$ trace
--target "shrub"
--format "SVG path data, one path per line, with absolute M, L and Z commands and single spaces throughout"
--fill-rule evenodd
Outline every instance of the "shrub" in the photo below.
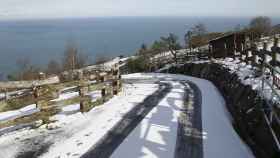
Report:
M 149 61 L 148 57 L 143 56 L 139 56 L 139 57 L 129 59 L 127 63 L 128 72 L 130 73 L 145 72 L 149 71 Z

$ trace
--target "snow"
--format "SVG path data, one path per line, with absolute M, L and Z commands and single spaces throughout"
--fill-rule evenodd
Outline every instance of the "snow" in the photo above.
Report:
M 57 101 L 55 102 L 69 99 L 76 97 L 80 96 L 79 95 L 79 92 L 72 92 L 68 93 L 64 93 L 59 95 L 59 98 L 52 100 L 50 101 Z M 65 107 L 62 108 L 62 112 L 71 112 L 78 111 L 80 109 L 80 105 L 79 104 L 75 104 L 73 105 L 69 105 Z M 101 98 L 101 91 L 99 90 L 95 91 L 93 91 L 88 93 L 87 95 L 89 95 L 92 99 L 93 103 L 95 101 L 99 98 Z M 64 90 L 72 89 L 76 87 L 67 87 L 69 88 L 65 88 Z
M 170 158 L 174 156 L 176 142 L 178 119 L 180 113 L 180 109 L 184 104 L 183 100 L 184 94 L 184 86 L 177 82 L 169 82 L 174 87 L 170 93 L 165 96 L 160 102 L 142 121 L 129 135 L 119 147 L 115 151 L 111 157 L 114 158 L 128 157 L 133 158 L 141 157 L 142 158 Z
M 66 91 L 77 88 L 77 86 L 70 86 L 72 87 L 67 87 L 62 89 L 61 91 Z
M 158 89 L 158 85 L 154 84 L 135 84 L 131 85 L 125 85 L 125 92 L 118 96 L 114 96 L 111 100 L 100 106 L 91 110 L 90 112 L 82 114 L 83 113 L 77 113 L 73 115 L 65 116 L 67 115 L 56 115 L 53 119 L 59 120 L 53 124 L 64 128 L 65 130 L 70 131 L 70 130 L 74 133 L 71 137 L 67 139 L 63 138 L 55 142 L 50 148 L 48 152 L 40 157 L 46 158 L 60 156 L 61 158 L 66 157 L 73 157 L 80 156 L 84 153 L 89 150 L 89 148 L 97 142 L 112 128 L 120 121 L 123 115 L 129 111 L 139 103 L 143 101 L 146 97 L 154 92 Z M 73 105 L 69 109 L 77 107 L 77 105 Z
M 37 107 L 36 109 L 36 104 L 31 104 L 33 105 L 29 105 L 18 110 L 9 111 L 0 113 L 0 121 L 7 121 L 11 120 L 24 116 L 30 115 L 32 114 L 40 111 Z
M 55 101 L 56 102 L 69 99 L 79 96 L 79 92 L 71 92 L 69 93 L 64 93 L 59 95 L 59 98 L 51 100 L 51 101 Z
M 93 102 L 97 100 L 97 99 L 102 97 L 101 92 L 100 90 L 96 90 L 98 91 L 93 91 L 87 94 L 88 95 L 90 96 Z
M 227 68 L 229 68 L 231 73 L 236 73 L 241 81 L 244 85 L 251 85 L 253 90 L 257 90 L 259 93 L 264 95 L 265 99 L 270 100 L 274 102 L 278 102 L 280 101 L 279 98 L 275 97 L 276 96 L 273 97 L 271 88 L 269 85 L 265 84 L 264 85 L 264 91 L 262 88 L 262 76 L 256 76 L 256 72 L 261 70 L 259 70 L 259 69 L 250 65 L 248 65 L 244 62 L 242 62 L 239 60 L 237 59 L 227 58 L 224 60 L 214 60 L 214 62 L 222 65 Z M 266 72 L 269 74 L 267 75 L 266 76 L 267 80 L 272 84 L 272 77 L 270 74 L 270 70 L 267 69 Z M 278 92 L 277 92 L 278 94 L 280 93 Z
M 6 98 L 5 97 L 5 93 L 0 93 L 0 99 Z
M 203 152 L 204 158 L 225 158 L 225 154 L 227 158 L 235 158 L 239 157 L 246 158 L 252 158 L 254 157 L 252 153 L 248 147 L 241 139 L 235 131 L 232 125 L 231 118 L 228 114 L 225 103 L 224 99 L 214 85 L 210 82 L 206 80 L 180 75 L 158 74 L 153 73 L 151 74 L 141 74 L 137 73 L 139 74 L 134 74 L 123 76 L 123 78 L 148 78 L 157 78 L 161 80 L 185 80 L 190 81 L 197 85 L 201 91 L 202 95 L 202 125 L 203 133 L 202 131 L 203 145 Z M 149 157 L 149 155 L 152 157 L 166 157 L 160 154 L 164 151 L 158 151 L 158 156 L 156 152 L 151 152 L 150 147 L 153 149 L 153 146 L 148 145 L 144 144 L 141 149 L 141 151 L 142 155 L 136 155 L 139 157 Z M 132 146 L 126 150 L 127 154 L 131 155 L 136 152 L 133 151 L 134 147 Z M 134 139 L 134 142 L 137 146 L 140 142 L 141 144 L 140 139 Z M 115 151 L 118 153 L 123 153 L 125 151 L 120 147 L 119 151 Z M 155 135 L 150 138 L 154 140 L 160 141 Z M 173 150 L 168 150 L 168 154 L 172 153 Z M 166 116 L 162 118 L 161 124 L 165 119 Z M 145 126 L 143 125 L 141 130 L 145 130 Z M 122 143 L 126 144 L 127 142 Z
M 80 109 L 80 104 L 79 103 L 77 104 L 69 105 L 62 108 L 62 112 L 66 112 L 79 111 Z
M 20 111 L 16 110 L 17 111 L 12 111 L 4 112 L 0 113 L 0 121 L 4 121 L 13 119 L 17 116 L 20 116 L 21 112 L 20 114 Z
M 87 84 L 93 84 L 98 82 L 96 80 L 92 80 L 87 82 L 89 83 Z

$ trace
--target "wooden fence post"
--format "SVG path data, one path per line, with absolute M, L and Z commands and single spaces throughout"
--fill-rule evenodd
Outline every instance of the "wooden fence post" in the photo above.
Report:
M 34 86 L 36 87 L 33 87 L 33 94 L 36 104 L 36 108 L 39 108 L 40 107 L 40 103 L 38 99 L 40 94 L 39 93 L 38 87 Z
M 101 91 L 101 93 L 103 104 L 106 100 L 106 87 L 104 85 Z
M 228 52 L 227 48 L 227 44 L 225 42 L 224 44 L 224 51 L 225 49 L 224 58 L 226 58 L 228 54 L 227 50 Z
M 276 66 L 276 62 L 277 58 L 276 60 L 277 54 L 278 42 L 278 38 L 274 38 L 274 44 L 271 50 L 272 52 L 271 51 L 272 55 L 271 53 L 272 59 L 272 66 Z
M 263 49 L 260 51 L 260 55 L 262 59 L 261 62 L 261 69 L 264 70 L 264 68 L 266 61 L 266 55 L 267 47 L 267 43 L 265 43 L 267 42 L 263 43 Z
M 118 93 L 119 88 L 120 84 L 119 85 L 121 76 L 120 75 L 119 68 L 116 64 L 115 69 L 113 72 L 113 78 L 112 85 L 113 91 L 113 95 L 117 95 Z
M 236 33 L 234 36 L 234 53 L 233 51 L 234 55 L 234 59 L 237 59 L 237 50 L 236 37 Z
M 211 60 L 213 57 L 212 45 L 211 47 L 210 43 L 208 48 L 209 50 L 209 54 L 208 58 Z
M 249 50 L 247 50 L 249 49 L 245 50 L 245 61 L 248 66 L 249 62 Z
M 241 47 L 240 56 L 241 62 L 242 60 L 242 59 L 244 52 L 244 43 L 241 43 Z
M 81 112 L 85 112 L 85 110 L 86 102 L 85 97 L 88 92 L 88 86 L 86 85 L 87 86 L 82 85 L 80 86 L 79 87 L 80 104 L 80 110 Z
M 251 49 L 252 57 L 252 64 L 253 66 L 257 66 L 257 53 L 258 55 L 257 45 L 255 44 L 253 44 Z
M 118 80 L 113 80 L 112 87 L 113 85 L 113 95 L 117 95 L 118 93 Z
M 9 94 L 7 89 L 5 89 L 5 99 L 6 101 L 10 99 Z
M 277 56 L 278 40 L 279 39 L 275 37 L 274 40 L 274 44 L 271 50 L 271 54 L 272 58 L 271 64 L 273 67 L 276 66 L 277 60 L 276 58 Z M 275 71 L 276 70 L 272 69 L 273 83 L 272 85 L 275 85 L 275 81 L 276 83 L 275 78 Z
M 77 74 L 78 80 L 83 80 L 84 76 L 84 75 L 83 71 L 78 71 Z

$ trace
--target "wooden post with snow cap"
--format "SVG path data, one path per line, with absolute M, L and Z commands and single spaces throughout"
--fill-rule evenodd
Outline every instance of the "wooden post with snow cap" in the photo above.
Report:
M 46 79 L 46 74 L 42 72 L 39 72 L 39 80 L 43 80 Z
M 106 77 L 104 73 L 99 74 L 100 76 L 100 82 L 103 83 L 106 81 Z

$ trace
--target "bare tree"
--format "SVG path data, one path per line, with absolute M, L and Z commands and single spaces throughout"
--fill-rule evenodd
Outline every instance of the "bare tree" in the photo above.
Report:
M 161 37 L 161 42 L 164 43 L 165 47 L 170 51 L 173 56 L 173 59 L 176 64 L 178 63 L 178 59 L 177 54 L 178 56 L 178 50 L 182 48 L 180 45 L 180 43 L 178 41 L 178 37 L 175 35 L 171 33 L 170 33 L 168 37 Z
M 271 19 L 269 17 L 263 16 L 258 16 L 260 17 L 256 17 L 252 19 L 249 26 L 250 28 L 251 33 L 253 33 L 253 36 L 256 37 L 261 37 L 261 35 L 268 35 L 270 33 L 271 29 Z
M 87 66 L 89 59 L 89 58 L 86 54 L 82 53 L 78 53 L 77 60 L 77 68 L 81 68 Z
M 190 47 L 188 48 L 194 48 L 207 44 L 208 40 L 206 37 L 207 31 L 207 29 L 205 25 L 201 23 L 199 23 L 197 24 L 189 30 L 185 36 L 185 40 L 186 44 Z
M 207 33 L 207 29 L 205 25 L 203 23 L 199 23 L 197 24 L 192 28 L 191 29 L 191 30 L 194 35 L 201 36 L 206 34 Z
M 78 51 L 77 47 L 73 44 L 69 44 L 66 48 L 65 53 L 64 51 L 64 56 L 62 60 L 62 69 L 65 70 L 72 70 L 81 68 L 87 65 L 88 63 L 88 56 L 82 53 L 78 52 Z
M 61 68 L 59 63 L 55 60 L 50 60 L 48 64 L 46 72 L 49 74 L 59 74 L 61 72 Z
M 191 44 L 191 40 L 193 32 L 191 30 L 187 31 L 187 32 L 184 37 L 186 48 L 190 48 L 189 49 L 191 53 L 191 47 L 192 49 Z
M 40 69 L 36 66 L 31 64 L 30 60 L 27 58 L 20 58 L 17 60 L 17 64 L 19 68 L 19 72 L 17 76 L 17 79 L 20 80 L 33 80 L 38 78 L 38 73 L 39 75 Z
M 78 55 L 78 51 L 76 47 L 72 45 L 68 45 L 64 53 L 64 56 L 62 62 L 63 70 L 73 70 L 77 68 Z

